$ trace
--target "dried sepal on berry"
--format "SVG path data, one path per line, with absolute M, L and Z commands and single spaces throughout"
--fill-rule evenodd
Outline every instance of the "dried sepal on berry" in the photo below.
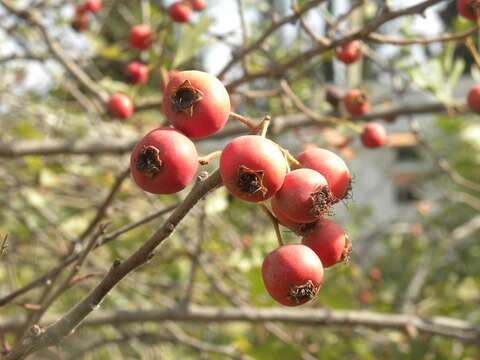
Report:
M 203 93 L 199 90 L 193 87 L 189 80 L 185 80 L 179 87 L 173 89 L 172 93 L 170 97 L 172 110 L 176 112 L 183 112 L 192 118 L 195 105 L 203 98 Z

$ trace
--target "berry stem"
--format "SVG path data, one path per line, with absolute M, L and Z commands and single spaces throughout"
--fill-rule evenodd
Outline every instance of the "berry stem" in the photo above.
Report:
M 199 164 L 202 165 L 206 165 L 210 162 L 209 161 L 213 160 L 217 158 L 221 155 L 222 151 L 220 150 L 218 150 L 204 156 L 199 157 L 198 160 Z
M 465 45 L 468 49 L 472 56 L 475 63 L 478 69 L 479 68 L 480 70 L 480 55 L 476 48 L 476 46 L 473 41 L 471 37 L 468 37 L 465 41 Z M 480 17 L 479 20 L 477 21 L 480 21 Z M 480 24 L 477 25 L 480 26 Z
M 266 137 L 266 134 L 268 130 L 269 126 L 271 122 L 271 118 L 269 115 L 265 115 L 263 119 L 256 129 L 255 132 L 256 133 L 263 137 Z
M 230 117 L 235 120 L 240 122 L 248 127 L 252 132 L 257 130 L 257 125 L 250 119 L 246 117 L 241 115 L 234 112 L 230 112 Z
M 279 146 L 280 149 L 284 155 L 289 164 L 295 165 L 296 166 L 300 166 L 301 164 L 288 150 Z
M 259 205 L 264 212 L 265 212 L 272 222 L 275 231 L 279 246 L 283 246 L 284 244 L 280 230 L 278 221 L 268 208 L 264 203 L 259 203 Z

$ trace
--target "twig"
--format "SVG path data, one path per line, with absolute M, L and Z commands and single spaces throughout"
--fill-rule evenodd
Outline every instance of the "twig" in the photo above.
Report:
M 284 244 L 279 226 L 278 220 L 275 217 L 264 203 L 259 203 L 259 205 L 263 212 L 268 216 L 272 223 L 274 227 L 275 232 L 279 246 L 283 246 Z

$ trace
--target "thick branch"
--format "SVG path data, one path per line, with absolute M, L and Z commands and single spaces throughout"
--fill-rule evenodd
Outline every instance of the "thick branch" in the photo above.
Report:
M 419 331 L 427 334 L 444 336 L 467 342 L 479 341 L 480 335 L 480 328 L 466 321 L 444 317 L 425 317 L 401 314 L 390 314 L 368 311 L 318 309 L 306 308 L 293 309 L 285 308 L 267 308 L 235 307 L 225 308 L 202 306 L 192 306 L 187 309 L 180 308 L 176 309 L 137 311 L 121 311 L 98 313 L 94 314 L 82 324 L 85 326 L 124 325 L 133 323 L 175 321 L 194 322 L 210 322 L 217 323 L 237 321 L 255 323 L 263 323 L 269 321 L 312 326 L 334 326 L 351 328 L 357 326 L 361 326 L 376 329 L 388 329 L 404 331 L 407 326 L 413 326 Z M 7 331 L 12 331 L 18 323 L 15 319 L 1 323 L 1 327 Z

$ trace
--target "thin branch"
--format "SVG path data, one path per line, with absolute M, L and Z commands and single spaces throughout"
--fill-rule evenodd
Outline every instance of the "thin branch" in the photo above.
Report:
M 180 205 L 175 210 L 158 230 L 136 251 L 124 261 L 116 260 L 105 277 L 91 292 L 60 319 L 45 329 L 33 334 L 13 349 L 6 358 L 9 360 L 22 358 L 43 348 L 57 344 L 64 338 L 70 334 L 101 302 L 114 287 L 126 276 L 130 273 L 146 263 L 154 257 L 153 251 L 166 239 L 169 238 L 176 227 L 188 213 L 193 206 L 210 191 L 221 185 L 221 178 L 218 170 L 207 178 L 206 173 L 201 173 L 198 178 L 198 182 Z

